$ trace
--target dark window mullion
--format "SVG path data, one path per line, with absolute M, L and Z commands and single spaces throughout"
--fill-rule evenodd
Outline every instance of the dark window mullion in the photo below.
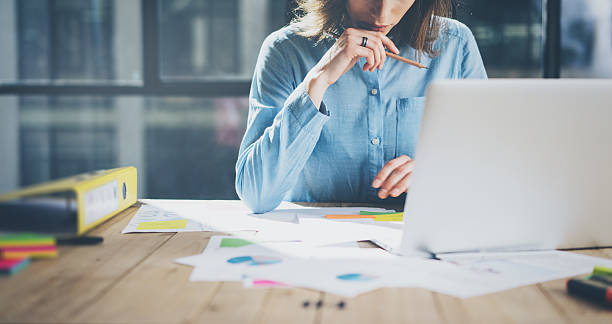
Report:
M 225 81 L 217 80 L 201 81 L 186 82 L 174 81 L 156 85 L 135 86 L 113 85 L 6 85 L 0 85 L 0 95 L 65 95 L 78 96 L 82 95 L 89 96 L 108 95 L 112 96 L 133 95 L 181 96 L 206 97 L 242 97 L 248 95 L 250 87 L 250 80 Z
M 160 85 L 159 52 L 159 17 L 158 0 L 141 0 L 142 18 L 142 33 L 143 49 L 142 58 L 143 82 L 144 88 L 156 88 Z
M 544 31 L 545 44 L 544 44 L 543 67 L 543 78 L 560 78 L 561 54 L 561 0 L 546 0 L 546 7 L 545 11 L 546 15 L 546 27 Z

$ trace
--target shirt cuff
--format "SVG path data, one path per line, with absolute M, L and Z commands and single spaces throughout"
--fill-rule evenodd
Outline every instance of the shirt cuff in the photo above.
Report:
M 319 109 L 319 110 L 321 113 L 327 116 L 330 116 L 330 114 L 326 107 L 326 106 L 322 101 Z
M 288 110 L 302 127 L 313 128 L 311 127 L 317 128 L 322 126 L 330 117 L 326 114 L 321 113 L 314 104 L 305 88 L 305 86 L 302 82 L 289 97 L 286 102 L 287 108 Z M 327 111 L 327 107 L 323 108 Z

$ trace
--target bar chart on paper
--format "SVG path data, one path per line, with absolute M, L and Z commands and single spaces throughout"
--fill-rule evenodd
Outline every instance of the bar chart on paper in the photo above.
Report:
M 123 233 L 152 232 L 183 232 L 204 231 L 209 230 L 199 222 L 194 220 L 185 218 L 173 212 L 168 211 L 152 206 L 144 204 L 140 208 L 122 232 Z

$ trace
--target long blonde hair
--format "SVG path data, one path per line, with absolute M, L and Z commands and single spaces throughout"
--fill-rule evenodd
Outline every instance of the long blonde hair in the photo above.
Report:
M 439 50 L 434 49 L 434 43 L 437 39 L 440 29 L 443 28 L 443 23 L 439 17 L 450 17 L 452 12 L 450 0 L 417 0 L 395 27 L 390 31 L 389 36 L 397 45 L 408 44 L 416 50 L 418 61 L 424 53 L 432 57 L 439 55 Z M 346 0 L 297 0 L 297 6 L 294 11 L 295 17 L 291 23 L 299 27 L 297 33 L 302 36 L 322 40 L 330 34 L 341 33 L 347 21 Z

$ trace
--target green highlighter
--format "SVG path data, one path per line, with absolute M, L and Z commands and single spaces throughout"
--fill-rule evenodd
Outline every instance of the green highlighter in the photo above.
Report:
M 596 266 L 590 275 L 583 279 L 579 278 L 572 278 L 567 281 L 566 285 L 568 293 L 590 300 L 600 302 L 608 306 L 612 306 L 612 269 L 601 266 Z

